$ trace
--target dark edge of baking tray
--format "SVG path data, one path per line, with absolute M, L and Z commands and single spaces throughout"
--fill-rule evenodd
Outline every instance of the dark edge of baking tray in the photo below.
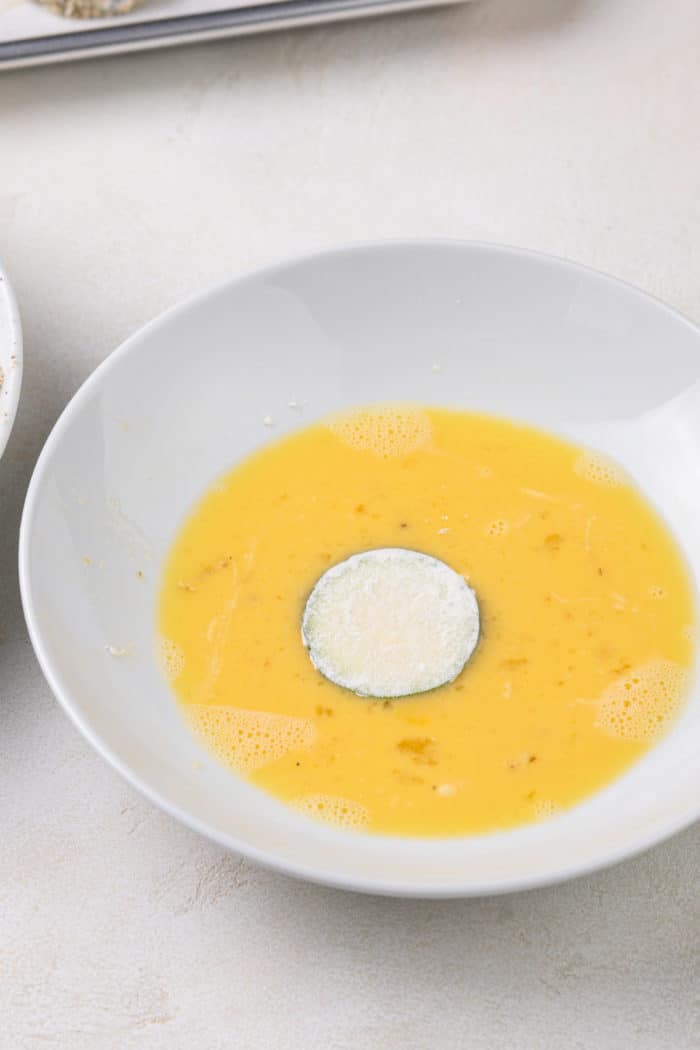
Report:
M 317 0 L 279 0 L 260 5 L 103 27 L 28 39 L 0 43 L 0 70 L 24 66 L 140 50 L 298 26 L 362 16 L 377 15 L 441 5 L 455 0 Z

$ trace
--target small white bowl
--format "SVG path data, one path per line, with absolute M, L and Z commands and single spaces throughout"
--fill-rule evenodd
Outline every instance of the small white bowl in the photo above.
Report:
M 553 882 L 610 864 L 658 842 L 700 816 L 700 694 L 697 689 L 673 731 L 625 776 L 581 805 L 547 822 L 501 833 L 447 840 L 404 839 L 339 831 L 306 819 L 217 765 L 192 738 L 153 659 L 154 614 L 163 559 L 183 517 L 211 480 L 255 447 L 341 407 L 386 400 L 409 400 L 492 411 L 540 424 L 608 451 L 625 463 L 674 528 L 695 573 L 700 564 L 700 342 L 698 330 L 682 317 L 633 288 L 582 267 L 528 252 L 488 245 L 428 242 L 351 248 L 297 261 L 204 293 L 141 330 L 99 367 L 70 403 L 46 443 L 28 491 L 20 538 L 21 587 L 27 623 L 39 661 L 56 696 L 92 745 L 151 800 L 209 838 L 283 872 L 342 887 L 394 895 L 447 897 L 498 893 Z M 305 402 L 303 413 L 289 409 L 291 399 Z
M 15 419 L 20 394 L 22 375 L 22 334 L 17 304 L 11 286 L 2 266 L 0 266 L 0 458 L 5 450 Z

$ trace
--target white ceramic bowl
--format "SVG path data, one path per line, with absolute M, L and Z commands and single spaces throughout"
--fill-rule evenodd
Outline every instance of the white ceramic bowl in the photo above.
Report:
M 674 730 L 624 777 L 557 819 L 505 833 L 448 840 L 399 839 L 332 830 L 297 814 L 220 767 L 203 752 L 190 734 L 152 658 L 154 612 L 162 560 L 183 516 L 216 476 L 258 445 L 343 406 L 394 399 L 487 410 L 531 421 L 607 450 L 628 466 L 674 528 L 695 571 L 700 562 L 700 337 L 690 322 L 633 288 L 575 265 L 523 251 L 476 244 L 417 243 L 355 248 L 304 259 L 207 292 L 145 327 L 109 358 L 83 386 L 59 420 L 38 462 L 28 494 L 21 531 L 20 570 L 25 613 L 37 656 L 56 696 L 93 746 L 150 799 L 211 839 L 285 872 L 337 886 L 395 895 L 458 896 L 502 892 L 560 880 L 614 862 L 663 839 L 700 816 L 700 696 L 697 690 Z M 304 414 L 288 410 L 291 398 L 304 399 Z M 268 413 L 278 422 L 273 433 L 262 424 Z M 129 650 L 126 656 L 111 656 L 108 647 Z
M 16 301 L 8 279 L 4 271 L 0 265 L 0 458 L 3 453 L 9 438 L 15 419 L 20 393 L 22 374 L 22 334 Z

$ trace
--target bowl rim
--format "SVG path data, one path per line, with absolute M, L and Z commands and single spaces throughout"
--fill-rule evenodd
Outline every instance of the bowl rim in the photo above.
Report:
M 21 393 L 24 355 L 23 350 L 23 335 L 17 300 L 6 270 L 0 260 L 0 311 L 4 308 L 10 335 L 10 343 L 14 357 L 12 370 L 5 372 L 2 393 L 4 403 L 2 407 L 5 414 L 5 420 L 0 432 L 0 459 L 7 446 L 15 422 Z
M 608 868 L 642 853 L 687 828 L 700 819 L 700 797 L 693 809 L 686 808 L 662 827 L 639 832 L 633 840 L 594 857 L 560 864 L 557 868 L 528 875 L 503 876 L 499 881 L 463 878 L 463 884 L 437 885 L 432 884 L 410 885 L 381 877 L 329 874 L 301 861 L 291 861 L 232 835 L 220 831 L 163 795 L 108 746 L 75 706 L 68 690 L 63 688 L 46 652 L 34 601 L 30 563 L 30 540 L 39 496 L 51 464 L 53 452 L 82 405 L 105 375 L 159 328 L 228 289 L 267 280 L 298 267 L 367 252 L 378 253 L 399 249 L 414 250 L 436 249 L 493 253 L 549 265 L 601 279 L 656 305 L 700 339 L 700 327 L 676 309 L 625 280 L 565 258 L 530 249 L 485 241 L 449 238 L 408 238 L 351 242 L 323 250 L 304 253 L 207 286 L 164 311 L 131 334 L 100 363 L 78 388 L 55 422 L 36 461 L 25 498 L 20 527 L 18 557 L 21 600 L 30 640 L 39 664 L 52 693 L 74 725 L 93 748 L 128 783 L 153 804 L 189 828 L 226 849 L 239 854 L 269 870 L 323 886 L 375 895 L 423 899 L 459 899 L 500 895 L 554 885 Z

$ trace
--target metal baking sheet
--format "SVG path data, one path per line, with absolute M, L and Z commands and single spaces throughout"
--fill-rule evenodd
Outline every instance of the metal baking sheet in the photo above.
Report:
M 66 18 L 51 12 L 30 0 L 0 0 L 0 71 L 10 68 L 148 49 L 284 28 L 442 5 L 456 0 L 270 0 L 245 0 L 239 7 L 226 0 L 218 7 L 215 0 L 150 0 L 129 15 L 97 19 Z

